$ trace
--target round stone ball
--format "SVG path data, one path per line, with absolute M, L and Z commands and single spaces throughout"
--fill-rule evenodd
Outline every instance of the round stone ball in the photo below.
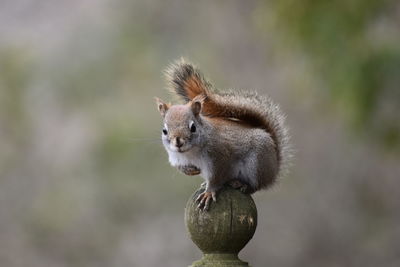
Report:
M 190 236 L 193 241 L 200 249 L 204 254 L 215 253 L 232 253 L 237 254 L 249 241 L 253 237 L 257 224 L 257 211 L 256 206 L 252 198 L 249 194 L 245 194 L 238 190 L 229 187 L 225 187 L 217 192 L 217 202 L 211 202 L 209 210 L 205 211 L 199 209 L 196 200 L 199 194 L 203 192 L 204 188 L 198 189 L 188 200 L 185 211 L 185 223 Z

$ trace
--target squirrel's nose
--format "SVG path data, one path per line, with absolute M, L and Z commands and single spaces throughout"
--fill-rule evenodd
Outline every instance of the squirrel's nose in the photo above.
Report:
M 175 146 L 179 148 L 183 146 L 183 143 L 181 138 L 180 137 L 176 137 L 175 142 Z

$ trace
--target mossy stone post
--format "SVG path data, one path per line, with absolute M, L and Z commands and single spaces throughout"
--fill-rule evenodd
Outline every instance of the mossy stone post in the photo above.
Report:
M 198 190 L 190 197 L 187 203 L 185 211 L 185 223 L 191 239 L 200 249 L 204 254 L 202 259 L 193 263 L 190 267 L 203 266 L 250 266 L 245 262 L 241 261 L 238 257 L 238 253 L 240 252 L 253 236 L 257 225 L 257 211 L 256 206 L 251 196 L 226 186 L 225 188 L 218 192 L 217 202 L 212 202 L 208 211 L 203 211 L 197 208 L 196 197 L 205 190 L 202 188 Z

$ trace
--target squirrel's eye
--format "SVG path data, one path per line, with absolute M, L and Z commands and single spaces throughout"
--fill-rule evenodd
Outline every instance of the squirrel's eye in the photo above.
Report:
M 167 135 L 168 133 L 168 131 L 164 128 L 162 131 L 164 135 Z
M 192 133 L 196 132 L 196 127 L 192 121 L 190 128 L 190 130 Z

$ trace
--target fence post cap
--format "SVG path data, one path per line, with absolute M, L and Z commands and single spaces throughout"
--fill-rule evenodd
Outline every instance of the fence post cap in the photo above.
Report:
M 202 188 L 198 189 L 188 200 L 185 211 L 185 224 L 191 238 L 204 254 L 204 258 L 191 266 L 219 266 L 218 264 L 226 264 L 221 266 L 248 266 L 247 263 L 240 261 L 237 256 L 240 251 L 249 241 L 253 237 L 257 224 L 257 211 L 256 206 L 251 196 L 243 193 L 230 187 L 225 187 L 218 192 L 217 202 L 212 202 L 208 211 L 203 211 L 197 208 L 196 197 L 205 190 Z

